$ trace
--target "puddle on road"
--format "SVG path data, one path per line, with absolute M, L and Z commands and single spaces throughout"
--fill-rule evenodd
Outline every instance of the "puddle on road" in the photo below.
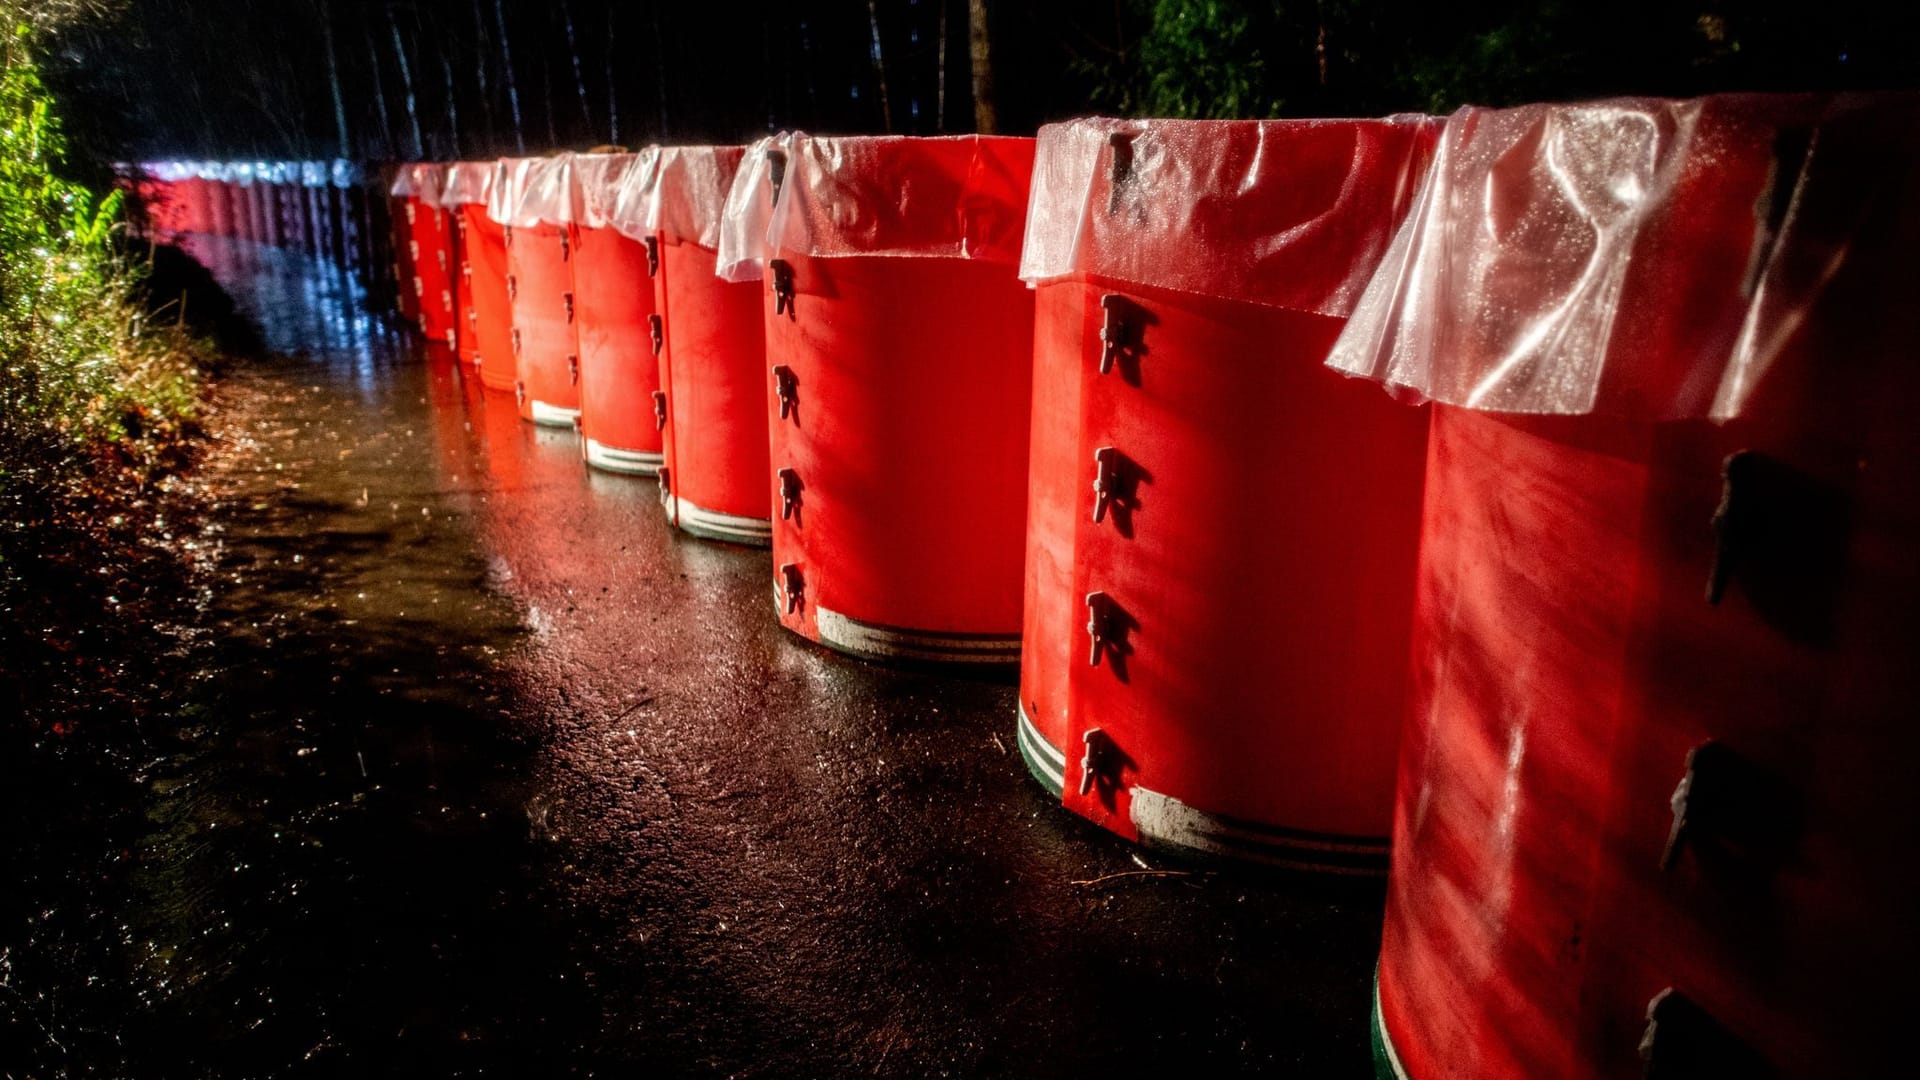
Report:
M 215 242 L 202 253 L 264 327 L 275 357 L 234 373 L 215 472 L 217 559 L 188 716 L 141 775 L 143 821 L 110 888 L 74 879 L 47 904 L 86 903 L 89 917 L 24 947 L 36 979 L 67 995 L 64 1015 L 31 1014 L 61 1050 L 38 1047 L 35 1059 L 109 1076 L 656 1072 L 662 1075 L 1031 1075 L 1069 1070 L 1365 1075 L 1368 987 L 1379 917 L 1379 897 L 1295 881 L 1143 879 L 1092 891 L 1070 883 L 1135 866 L 1128 849 L 1047 804 L 1013 752 L 1011 686 L 868 667 L 787 636 L 771 617 L 764 552 L 706 544 L 665 526 L 652 482 L 585 471 L 571 433 L 523 425 L 508 395 L 483 394 L 446 362 L 366 316 L 345 276 L 296 255 Z

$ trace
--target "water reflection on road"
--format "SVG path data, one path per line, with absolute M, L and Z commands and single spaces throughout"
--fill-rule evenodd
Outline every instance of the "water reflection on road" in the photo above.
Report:
M 276 357 L 237 372 L 216 469 L 222 563 L 207 615 L 212 663 L 178 751 L 151 771 L 151 823 L 121 920 L 140 955 L 140 1010 L 106 1020 L 134 1075 L 438 1074 L 799 1075 L 1129 1075 L 1144 1071 L 1366 1075 L 1367 984 L 1377 937 L 1378 899 L 1293 881 L 1136 877 L 1093 888 L 1072 883 L 1135 867 L 1128 850 L 1048 805 L 1013 751 L 1010 685 L 866 667 L 784 634 L 772 617 L 765 552 L 701 543 L 665 526 L 651 482 L 588 472 L 570 432 L 534 429 L 435 351 L 367 316 L 349 279 L 310 260 L 246 244 L 206 242 L 198 250 L 262 324 Z

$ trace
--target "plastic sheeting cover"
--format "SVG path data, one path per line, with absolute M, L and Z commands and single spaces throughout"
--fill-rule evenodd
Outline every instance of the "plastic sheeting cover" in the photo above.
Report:
M 490 201 L 497 165 L 492 161 L 455 162 L 447 167 L 438 203 L 443 208 L 456 209 L 460 206 L 474 204 L 485 205 Z
M 1416 204 L 1327 363 L 1422 398 L 1489 411 L 1543 414 L 1603 414 L 1639 420 L 1732 419 L 1841 267 L 1875 200 L 1908 197 L 1920 127 L 1920 96 L 1726 95 L 1685 101 L 1630 99 L 1497 110 L 1465 108 L 1448 119 L 1436 161 Z
M 777 145 L 755 144 L 730 191 L 720 247 L 719 274 L 733 281 L 757 278 L 759 259 L 784 252 L 817 258 L 846 256 L 943 257 L 1015 264 L 1019 261 L 1035 148 L 1033 138 L 992 136 L 816 138 L 793 132 Z M 776 190 L 771 181 L 775 161 L 765 149 L 785 150 L 783 176 Z M 764 233 L 757 227 L 764 214 Z
M 505 226 L 530 227 L 542 224 L 567 225 L 573 221 L 573 197 L 570 155 L 565 153 L 547 157 L 501 158 L 497 166 L 487 210 L 490 219 Z
M 1083 272 L 1129 283 L 1339 317 L 1350 314 L 1394 237 L 1395 226 L 1412 205 L 1431 157 L 1440 121 L 1428 117 L 1400 116 L 1376 120 L 1211 121 L 1083 119 L 1041 129 L 1019 275 L 1034 284 Z
M 439 205 L 445 183 L 448 166 L 438 163 L 409 163 L 398 167 L 388 193 L 394 197 L 414 197 L 429 205 Z
M 761 280 L 768 257 L 768 229 L 779 194 L 773 182 L 776 161 L 780 162 L 780 169 L 783 179 L 793 143 L 806 136 L 796 133 L 781 133 L 760 139 L 747 148 L 724 202 L 717 249 L 716 274 L 723 279 L 736 282 Z
M 650 148 L 635 153 L 567 154 L 568 186 L 570 202 L 568 213 L 571 221 L 587 228 L 604 228 L 612 225 L 615 207 L 625 179 L 656 152 Z
M 658 148 L 645 167 L 629 170 L 621 185 L 612 220 L 614 227 L 632 239 L 640 240 L 658 234 L 718 251 L 721 244 L 721 232 L 726 206 L 738 171 L 749 150 L 741 146 L 676 146 Z M 770 139 L 755 146 L 771 146 Z M 757 267 L 749 279 L 759 276 Z

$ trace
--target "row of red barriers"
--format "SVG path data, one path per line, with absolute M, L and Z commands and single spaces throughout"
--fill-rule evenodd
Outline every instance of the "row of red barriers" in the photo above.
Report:
M 196 234 L 303 251 L 346 266 L 372 283 L 383 281 L 391 265 L 386 202 L 376 194 L 365 170 L 348 161 L 232 162 L 175 162 L 154 162 L 124 169 L 120 185 L 136 197 L 141 212 L 136 221 L 155 239 L 166 240 Z
M 1914 308 L 1900 295 L 1920 246 L 1920 103 L 1911 98 L 1734 96 L 1683 102 L 1628 100 L 1364 121 L 1073 121 L 1029 138 L 770 138 L 754 144 L 457 164 L 408 181 L 419 321 L 535 423 L 577 424 L 590 466 L 656 475 L 670 521 L 695 535 L 766 546 L 776 617 L 794 633 L 862 658 L 955 665 L 1021 663 L 1015 735 L 1028 770 L 1065 807 L 1131 840 L 1186 855 L 1345 874 L 1391 873 L 1376 1002 L 1375 1063 L 1384 1078 L 1894 1075 L 1920 889 L 1911 829 L 1920 807 L 1900 773 L 1913 750 L 1920 581 Z

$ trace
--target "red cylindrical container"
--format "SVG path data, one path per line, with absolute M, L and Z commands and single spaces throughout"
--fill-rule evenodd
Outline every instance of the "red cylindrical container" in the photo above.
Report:
M 504 227 L 490 219 L 487 209 L 496 173 L 494 162 L 461 162 L 449 167 L 442 200 L 446 207 L 456 213 L 463 224 L 462 277 L 468 282 L 471 299 L 467 321 L 474 352 L 471 360 L 486 390 L 512 392 L 516 381 Z
M 580 428 L 586 462 L 596 468 L 654 476 L 661 463 L 661 422 L 655 406 L 660 374 L 652 331 L 655 308 L 647 245 L 616 230 L 611 220 L 620 185 L 632 170 L 646 167 L 641 155 L 623 153 L 570 155 L 565 164 L 570 205 L 564 215 L 549 210 L 549 216 L 566 216 L 572 245 L 572 278 L 578 342 Z
M 300 183 L 299 163 L 291 163 L 292 169 L 289 180 L 282 188 L 281 208 L 283 233 L 289 237 L 289 246 L 303 251 L 311 247 L 304 210 L 304 190 Z
M 503 227 L 507 256 L 507 284 L 513 317 L 512 334 L 516 376 L 515 390 L 522 418 L 541 425 L 572 427 L 579 412 L 579 360 L 571 266 L 572 246 L 567 226 L 556 210 L 566 205 L 566 171 L 563 157 L 500 160 L 487 214 Z
M 256 241 L 254 207 L 251 190 L 252 184 L 249 166 L 237 163 L 229 165 L 228 191 L 230 199 L 230 219 L 234 237 L 241 240 Z
M 119 183 L 137 197 L 145 211 L 149 235 L 156 238 L 167 238 L 185 230 L 184 194 L 185 190 L 177 167 L 169 164 L 156 164 L 143 167 L 143 173 L 137 178 L 123 178 Z
M 287 162 L 279 188 L 280 230 L 287 246 L 296 250 L 305 250 L 307 241 L 304 225 L 304 194 L 301 186 L 302 172 L 302 162 Z
M 307 172 L 305 176 L 305 212 L 307 216 L 307 239 L 314 255 L 326 259 L 326 252 L 332 248 L 332 223 L 326 219 L 326 172 L 317 161 L 307 161 Z
M 453 281 L 454 272 L 452 228 L 445 210 L 440 205 L 446 170 L 445 164 L 417 163 L 402 166 L 390 193 L 405 200 L 403 212 L 406 229 L 407 260 L 412 269 L 411 281 L 402 281 L 403 291 L 410 289 L 415 297 L 420 327 L 429 341 L 455 348 L 457 312 Z
M 232 201 L 223 165 L 210 166 L 204 180 L 208 211 L 208 232 L 214 236 L 233 236 Z
M 260 236 L 263 243 L 278 247 L 283 241 L 278 193 L 279 185 L 275 182 L 279 174 L 279 165 L 272 163 L 263 163 L 256 172 L 255 186 L 260 205 Z
M 616 212 L 616 225 L 652 244 L 660 349 L 661 415 L 666 466 L 661 478 L 662 498 L 670 522 L 697 536 L 760 546 L 771 543 L 768 440 L 765 399 L 769 387 L 759 281 L 730 282 L 717 276 L 717 253 L 725 201 L 746 150 L 742 147 L 671 147 L 660 149 L 652 171 L 632 173 Z
M 1920 422 L 1920 314 L 1906 297 L 1920 244 L 1920 106 L 1912 99 L 1732 96 L 1681 102 L 1629 100 L 1455 114 L 1416 216 L 1334 354 L 1337 366 L 1436 399 L 1415 624 L 1413 710 L 1402 744 L 1394 856 L 1375 1013 L 1379 1075 L 1435 1078 L 1817 1077 L 1902 1075 L 1920 899 L 1920 793 L 1905 772 L 1920 749 Z
M 394 196 L 389 198 L 390 225 L 396 283 L 396 304 L 402 318 L 417 325 L 421 319 L 420 293 L 415 284 L 416 280 L 411 219 L 415 212 L 410 197 Z M 309 231 L 308 243 L 310 248 L 317 248 L 318 238 Z
M 451 226 L 452 250 L 454 271 L 452 277 L 455 302 L 455 348 L 460 363 L 468 368 L 477 364 L 479 349 L 477 325 L 478 316 L 473 307 L 473 285 L 472 268 L 468 248 L 468 222 L 458 203 L 449 204 L 443 194 L 442 207 Z M 456 166 L 449 165 L 449 176 Z
M 1042 130 L 1022 274 L 1038 288 L 1024 645 L 1017 742 L 1033 775 L 1071 809 L 1130 839 L 1186 853 L 1343 873 L 1384 872 L 1417 544 L 1427 419 L 1322 366 L 1351 306 L 1389 242 L 1431 154 L 1434 124 L 1413 118 L 1357 122 L 1078 121 Z
M 249 238 L 263 244 L 269 241 L 267 225 L 265 194 L 265 182 L 263 178 L 263 166 L 253 163 L 249 168 L 248 183 L 245 189 Z
M 204 234 L 212 232 L 214 217 L 211 205 L 210 183 L 203 175 L 196 171 L 184 177 L 176 184 L 176 188 L 182 191 L 185 204 L 185 216 L 184 229 L 189 232 Z M 201 167 L 195 165 L 188 168 L 197 170 Z
M 1031 387 L 1032 296 L 1014 273 L 1034 150 L 1032 139 L 982 137 L 809 139 L 785 139 L 780 169 L 762 153 L 737 175 L 728 210 L 777 201 L 765 239 L 763 314 L 766 338 L 776 608 L 785 627 L 857 657 L 957 664 L 1012 663 L 1018 656 L 1028 410 Z

